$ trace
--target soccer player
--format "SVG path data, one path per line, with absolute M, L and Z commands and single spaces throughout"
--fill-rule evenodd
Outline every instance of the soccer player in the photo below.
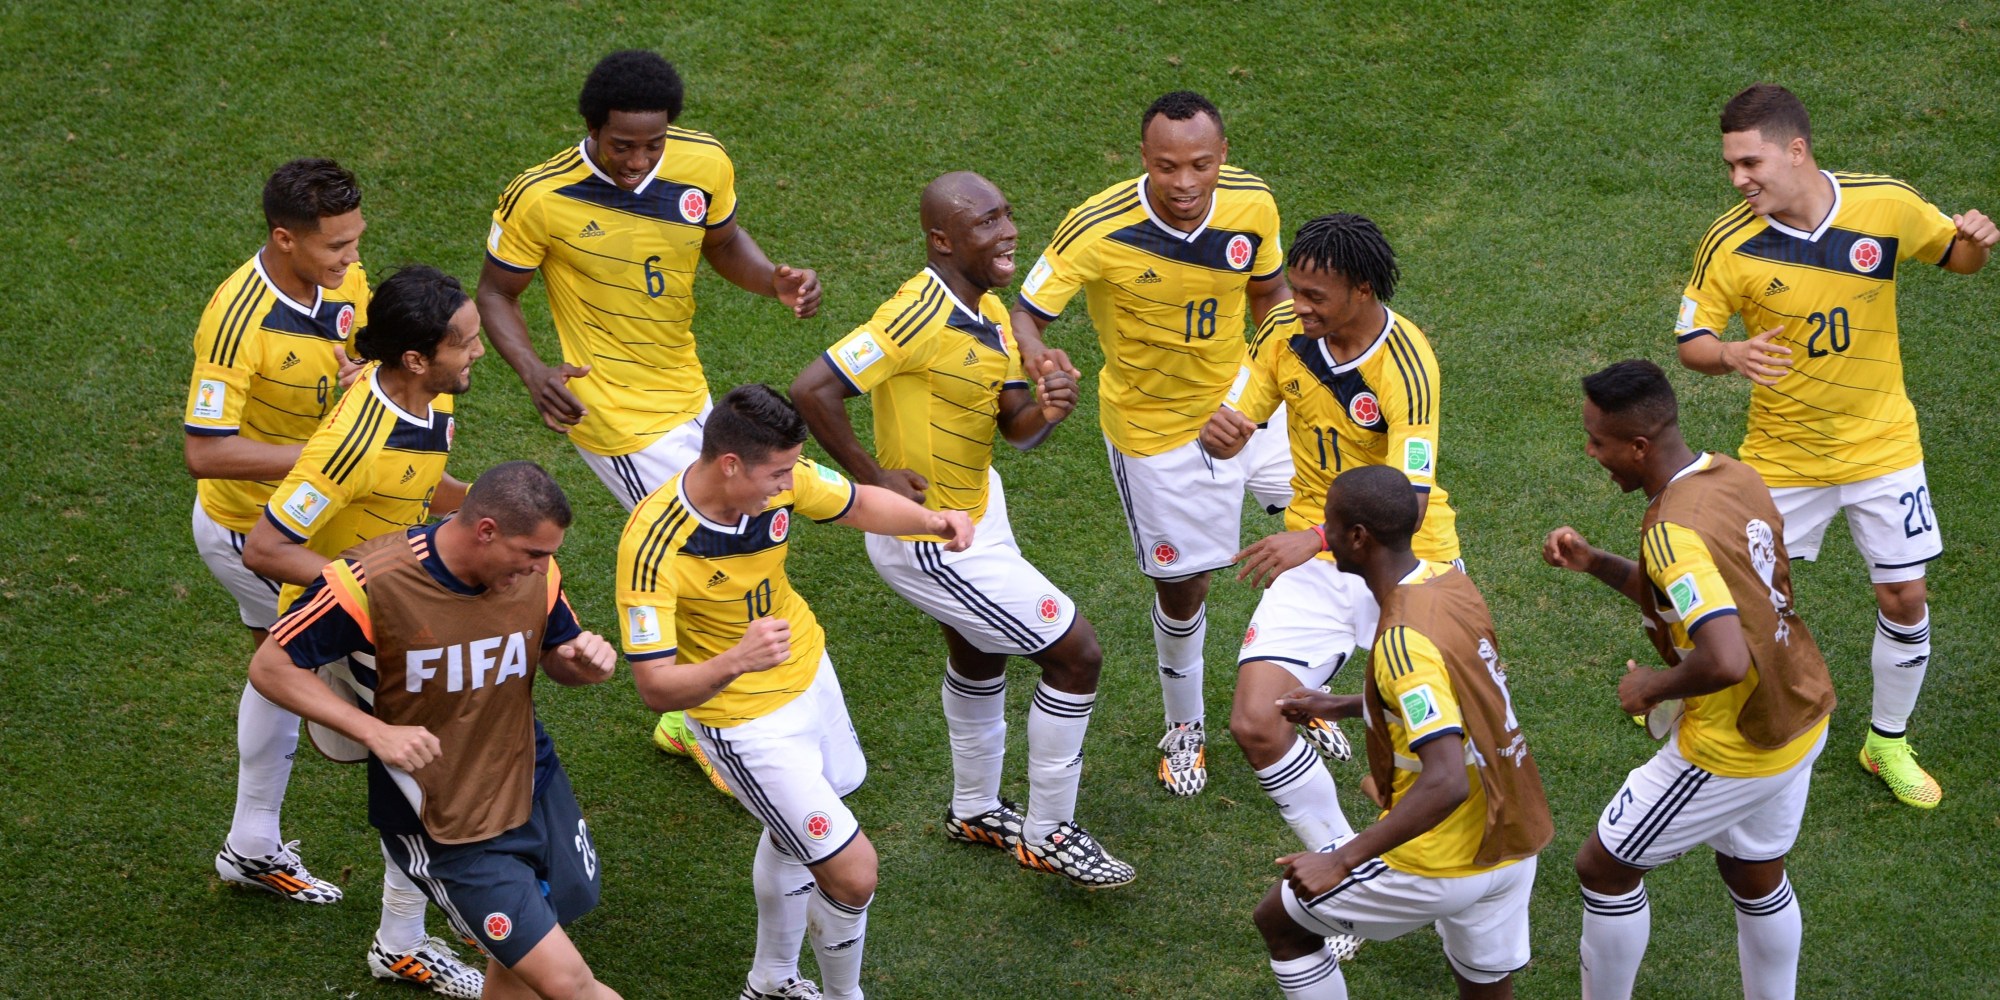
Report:
M 1947 217 L 1904 182 L 1882 175 L 1821 171 L 1814 158 L 1807 110 L 1796 96 L 1779 85 L 1757 84 L 1731 98 L 1721 116 L 1723 159 L 1744 202 L 1721 215 L 1699 244 L 1676 324 L 1681 363 L 1706 374 L 1740 373 L 1755 382 L 1740 459 L 1761 475 L 1786 523 L 1786 546 L 1795 558 L 1816 559 L 1829 521 L 1844 511 L 1854 543 L 1867 563 L 1879 610 L 1872 650 L 1873 718 L 1859 759 L 1903 804 L 1933 809 L 1943 795 L 1935 779 L 1917 764 L 1906 733 L 1929 663 L 1932 644 L 1924 566 L 1943 552 L 1941 534 L 1927 485 L 1916 415 L 1904 386 L 1896 307 L 1897 268 L 1906 262 L 1930 263 L 1965 275 L 1985 266 L 2000 230 L 1978 210 Z M 1721 341 L 1731 315 L 1741 315 L 1748 340 Z
M 1083 742 L 1094 703 L 1102 656 L 1094 630 L 1068 597 L 1025 559 L 1014 539 L 1000 478 L 991 465 L 995 431 L 1023 451 L 1040 443 L 1074 409 L 1077 388 L 1069 373 L 1048 358 L 1032 395 L 1005 311 L 992 291 L 1011 282 L 1018 234 L 1007 199 L 994 184 L 972 172 L 943 174 L 924 189 L 919 208 L 929 264 L 859 326 L 807 367 L 792 386 L 792 397 L 817 440 L 855 481 L 886 488 L 936 511 L 961 511 L 978 529 L 972 547 L 947 553 L 936 536 L 867 535 L 868 558 L 892 589 L 940 623 L 948 655 L 941 695 L 952 748 L 954 787 L 943 828 L 949 838 L 1013 851 L 1022 867 L 1056 872 L 1092 889 L 1132 880 L 1132 867 L 1109 854 L 1075 819 Z M 1044 671 L 1028 715 L 1029 793 L 1026 819 L 999 795 L 1005 748 L 1005 665 L 1009 655 L 1028 657 Z M 867 393 L 875 414 L 875 455 L 862 448 L 847 417 L 844 398 Z
M 451 397 L 469 389 L 471 366 L 483 353 L 477 312 L 456 280 L 428 266 L 414 265 L 395 272 L 374 291 L 368 322 L 354 333 L 354 351 L 371 362 L 304 446 L 301 457 L 276 489 L 245 541 L 243 560 L 249 570 L 281 583 L 278 608 L 287 611 L 339 553 L 380 534 L 424 523 L 432 514 L 457 510 L 466 487 L 444 471 L 455 430 Z M 366 960 L 374 976 L 425 983 L 449 996 L 478 997 L 482 975 L 458 960 L 444 940 L 425 936 L 422 892 L 392 863 L 386 866 L 381 923 Z M 336 691 L 364 699 L 366 686 L 359 677 L 373 668 L 366 656 L 328 665 L 324 674 Z M 237 855 L 227 844 L 215 863 L 224 879 L 245 883 L 264 873 L 256 860 Z M 343 755 L 310 726 L 319 748 L 339 760 Z
M 1240 546 L 1241 506 L 1246 485 L 1272 513 L 1288 504 L 1289 460 L 1282 434 L 1260 434 L 1245 454 L 1218 461 L 1196 438 L 1221 403 L 1245 354 L 1245 322 L 1257 323 L 1289 296 L 1284 280 L 1278 209 L 1265 182 L 1229 164 L 1221 114 L 1208 99 L 1183 90 L 1159 97 L 1142 115 L 1140 152 L 1145 174 L 1109 187 L 1070 212 L 1021 286 L 1012 321 L 1029 371 L 1040 372 L 1048 359 L 1075 375 L 1065 351 L 1048 349 L 1043 333 L 1081 288 L 1106 361 L 1098 376 L 1100 419 L 1115 487 L 1128 522 L 1140 570 L 1155 584 L 1154 633 L 1165 713 L 1160 784 L 1173 795 L 1196 795 L 1206 782 L 1203 682 L 1204 611 L 1210 571 L 1229 565 Z
M 276 619 L 279 584 L 244 567 L 242 546 L 277 482 L 289 472 L 332 401 L 346 361 L 345 343 L 367 312 L 368 287 L 357 249 L 365 227 L 357 178 L 330 159 L 297 159 L 277 168 L 263 187 L 266 244 L 217 289 L 202 314 L 194 339 L 194 365 L 184 419 L 186 465 L 198 482 L 192 524 L 196 548 L 211 572 L 236 600 L 241 620 L 259 645 Z M 259 884 L 287 898 L 309 903 L 333 903 L 343 896 L 340 887 L 312 875 L 280 832 L 281 809 L 298 741 L 299 719 L 259 696 L 246 680 L 237 715 L 239 770 L 234 816 L 218 866 L 224 878 Z
M 1400 275 L 1392 248 L 1372 220 L 1340 212 L 1301 225 L 1289 253 L 1287 275 L 1294 299 L 1270 311 L 1224 405 L 1207 422 L 1200 440 L 1211 456 L 1232 457 L 1257 434 L 1257 425 L 1285 406 L 1294 474 L 1285 532 L 1259 540 L 1237 556 L 1243 577 L 1268 586 L 1245 632 L 1229 729 L 1263 786 L 1308 851 L 1353 832 L 1339 806 L 1334 782 L 1318 755 L 1276 709 L 1276 700 L 1300 685 L 1313 689 L 1329 682 L 1355 648 L 1373 645 L 1379 611 L 1365 580 L 1336 566 L 1319 520 L 1331 482 L 1343 469 L 1388 465 L 1406 476 L 1421 525 L 1411 543 L 1418 560 L 1452 563 L 1460 557 L 1454 512 L 1437 480 L 1439 367 L 1431 347 L 1420 328 L 1388 307 Z M 1344 756 L 1346 740 L 1328 723 L 1309 732 Z
M 751 871 L 759 922 L 755 957 L 742 996 L 750 999 L 820 997 L 817 986 L 798 976 L 798 950 L 809 929 L 828 999 L 858 999 L 867 910 L 876 888 L 877 854 L 842 799 L 862 782 L 867 769 L 819 623 L 785 577 L 785 562 L 794 516 L 837 522 L 880 535 L 937 537 L 943 551 L 961 552 L 972 542 L 973 526 L 963 511 L 930 511 L 887 489 L 851 483 L 837 472 L 800 457 L 808 428 L 787 400 L 764 385 L 745 385 L 725 393 L 704 425 L 701 458 L 637 506 L 620 537 L 616 584 L 625 653 L 642 699 L 653 711 L 687 710 L 694 735 L 763 828 Z
M 269 698 L 367 749 L 370 823 L 380 831 L 384 854 L 450 916 L 454 929 L 488 954 L 484 997 L 617 998 L 617 994 L 597 981 L 562 927 L 593 909 L 599 896 L 599 862 L 590 832 L 551 741 L 534 714 L 535 665 L 554 682 L 575 687 L 611 678 L 617 654 L 605 639 L 581 629 L 564 594 L 554 557 L 572 517 L 561 488 L 533 462 L 509 462 L 490 469 L 474 483 L 458 516 L 438 524 L 401 528 L 352 548 L 327 565 L 251 663 L 252 680 Z M 362 657 L 374 666 L 354 673 L 371 694 L 372 709 L 362 710 L 307 673 Z
M 1549 533 L 1542 555 L 1553 566 L 1591 574 L 1640 606 L 1647 633 L 1669 669 L 1651 671 L 1629 662 L 1617 690 L 1622 711 L 1666 722 L 1678 700 L 1682 714 L 1663 748 L 1627 776 L 1575 860 L 1584 902 L 1581 957 L 1584 1000 L 1622 1000 L 1631 996 L 1650 931 L 1650 909 L 1642 879 L 1647 871 L 1707 843 L 1736 906 L 1739 958 L 1745 994 L 1751 1000 L 1793 997 L 1801 943 L 1801 914 L 1784 867 L 1805 810 L 1813 764 L 1822 749 L 1834 698 L 1827 664 L 1792 603 L 1783 518 L 1754 468 L 1720 454 L 1691 452 L 1680 435 L 1675 394 L 1658 366 L 1646 360 L 1621 361 L 1583 379 L 1586 449 L 1624 492 L 1643 490 L 1648 499 L 1640 557 L 1635 561 L 1596 548 L 1566 525 Z
M 772 264 L 749 233 L 738 225 L 734 166 L 716 138 L 674 125 L 683 107 L 684 84 L 672 65 L 652 51 L 624 50 L 603 57 L 587 77 L 577 103 L 588 133 L 576 145 L 524 172 L 506 187 L 493 214 L 477 296 L 480 317 L 496 348 L 520 376 L 548 428 L 568 435 L 579 454 L 627 511 L 691 463 L 700 450 L 709 393 L 695 346 L 693 286 L 699 260 L 746 291 L 778 299 L 802 319 L 816 314 L 822 291 L 815 271 Z M 559 366 L 545 365 L 532 343 L 518 299 L 540 272 L 563 357 Z M 660 719 L 653 740 L 665 752 L 691 755 L 695 748 L 678 713 Z M 725 794 L 708 761 L 696 761 Z
M 1370 656 L 1362 696 L 1337 697 L 1300 686 L 1282 697 L 1279 706 L 1293 722 L 1361 716 L 1366 722 L 1371 791 L 1385 811 L 1368 829 L 1320 850 L 1280 857 L 1285 873 L 1254 912 L 1283 995 L 1294 1000 L 1345 1000 L 1347 986 L 1325 938 L 1346 933 L 1387 941 L 1429 923 L 1435 927 L 1463 998 L 1511 998 L 1511 974 L 1529 962 L 1529 903 L 1539 852 L 1553 837 L 1553 825 L 1539 774 L 1511 703 L 1490 613 L 1477 587 L 1452 563 L 1422 559 L 1410 544 L 1425 515 L 1400 470 L 1366 463 L 1340 473 L 1327 492 L 1324 532 L 1339 569 L 1361 576 L 1383 611 L 1381 635 Z

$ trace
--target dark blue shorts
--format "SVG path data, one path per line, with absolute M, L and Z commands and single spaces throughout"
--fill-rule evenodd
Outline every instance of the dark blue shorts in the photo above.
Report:
M 447 916 L 455 931 L 510 968 L 527 955 L 557 924 L 568 924 L 595 908 L 600 894 L 600 872 L 595 847 L 564 771 L 558 766 L 523 824 L 488 840 L 456 845 L 442 845 L 423 834 L 383 834 L 389 856 Z

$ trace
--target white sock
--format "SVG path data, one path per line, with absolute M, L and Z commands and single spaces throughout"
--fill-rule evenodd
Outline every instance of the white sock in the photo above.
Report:
M 1925 678 L 1931 649 L 1929 616 L 1927 605 L 1922 620 L 1912 625 L 1897 624 L 1878 614 L 1877 627 L 1873 643 L 1871 662 L 1874 687 L 1871 727 L 1880 735 L 1893 738 L 1903 736 Z
M 863 996 L 859 983 L 867 920 L 867 901 L 857 908 L 834 900 L 816 888 L 809 895 L 808 909 L 812 940 L 821 975 L 820 987 L 825 1000 L 860 1000 Z
M 1204 668 L 1203 652 L 1206 630 L 1205 603 L 1190 620 L 1180 621 L 1168 617 L 1158 604 L 1157 597 L 1153 612 L 1154 633 L 1166 720 L 1169 726 L 1189 722 L 1199 722 L 1204 720 L 1203 682 Z
M 270 702 L 247 683 L 239 702 L 237 725 L 239 763 L 235 810 L 228 838 L 229 847 L 245 857 L 260 858 L 275 855 L 281 846 L 280 813 L 299 740 L 300 718 Z
M 1792 1000 L 1796 990 L 1796 977 L 1802 942 L 1802 915 L 1787 877 L 1776 890 L 1761 899 L 1745 900 L 1731 892 L 1737 911 L 1739 961 L 1746 1000 Z
M 1615 896 L 1605 895 L 1582 889 L 1584 909 L 1580 950 L 1583 1000 L 1629 1000 L 1650 934 L 1650 908 L 1643 883 L 1629 893 Z
M 380 922 L 376 939 L 385 951 L 398 955 L 408 954 L 423 945 L 426 940 L 425 909 L 427 898 L 408 875 L 391 860 L 384 845 L 385 874 Z
M 1338 838 L 1350 835 L 1354 832 L 1341 810 L 1334 781 L 1318 754 L 1301 737 L 1295 737 L 1292 746 L 1277 763 L 1255 772 L 1258 782 L 1277 805 L 1281 814 L 1307 850 L 1320 850 Z
M 753 887 L 758 915 L 756 951 L 748 979 L 753 992 L 769 992 L 798 977 L 798 958 L 807 927 L 808 897 L 813 894 L 815 880 L 809 869 L 778 850 L 767 832 L 760 836 L 753 864 Z
M 1283 996 L 1288 1000 L 1347 1000 L 1348 994 L 1339 964 L 1323 945 L 1318 951 L 1300 958 L 1288 960 L 1271 959 L 1270 965 L 1277 979 Z
M 1041 843 L 1064 821 L 1073 820 L 1082 766 L 1082 748 L 1096 694 L 1073 695 L 1056 690 L 1045 683 L 1037 683 L 1028 715 L 1028 773 L 1029 795 L 1024 824 L 1024 835 L 1030 842 Z
M 941 696 L 951 747 L 954 783 L 952 810 L 957 817 L 967 818 L 997 809 L 1006 743 L 1005 695 L 1006 675 L 987 680 L 969 680 L 947 663 Z

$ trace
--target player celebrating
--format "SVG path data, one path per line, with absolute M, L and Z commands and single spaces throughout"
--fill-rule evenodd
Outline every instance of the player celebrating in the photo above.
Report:
M 1575 861 L 1583 889 L 1582 975 L 1585 1000 L 1630 998 L 1651 927 L 1644 874 L 1702 844 L 1710 845 L 1737 909 L 1739 959 L 1746 997 L 1756 1000 L 1793 997 L 1801 943 L 1801 915 L 1784 868 L 1805 810 L 1813 763 L 1822 749 L 1834 699 L 1830 677 L 1815 641 L 1793 608 L 1782 517 L 1754 469 L 1723 455 L 1692 453 L 1680 436 L 1675 395 L 1660 368 L 1647 360 L 1622 361 L 1584 379 L 1587 450 L 1624 492 L 1643 489 L 1649 498 L 1639 561 L 1595 549 L 1568 526 L 1550 532 L 1542 555 L 1551 565 L 1590 574 L 1639 604 L 1651 640 L 1670 669 L 1645 671 L 1630 663 L 1617 691 L 1622 711 L 1666 722 L 1678 699 L 1684 712 L 1661 751 L 1629 775 Z
M 376 289 L 367 323 L 353 336 L 356 353 L 371 362 L 303 448 L 302 455 L 278 487 L 245 542 L 243 561 L 248 569 L 283 584 L 277 607 L 287 611 L 337 554 L 382 532 L 422 524 L 432 514 L 456 510 L 465 494 L 464 485 L 443 471 L 454 434 L 451 396 L 469 389 L 471 364 L 483 354 L 477 313 L 455 278 L 417 264 L 395 272 Z M 386 867 L 382 919 L 367 959 L 374 976 L 426 983 L 449 996 L 478 997 L 481 973 L 461 963 L 442 940 L 424 935 L 422 892 L 392 863 Z M 243 883 L 265 874 L 255 860 L 239 856 L 227 844 L 215 863 L 222 878 Z M 324 673 L 337 690 L 362 698 L 365 687 L 347 663 L 332 663 Z M 339 752 L 314 732 L 319 748 L 338 758 Z M 354 661 L 362 674 L 373 668 L 371 660 Z
M 1339 569 L 1361 577 L 1383 610 L 1381 639 L 1373 647 L 1362 696 L 1340 697 L 1298 687 L 1280 701 L 1286 716 L 1302 724 L 1314 719 L 1365 718 L 1371 790 L 1386 810 L 1370 828 L 1320 851 L 1281 857 L 1286 873 L 1254 912 L 1284 997 L 1300 1000 L 1348 996 L 1339 965 L 1327 951 L 1326 936 L 1351 933 L 1386 941 L 1431 922 L 1440 936 L 1462 998 L 1511 998 L 1511 973 L 1529 962 L 1528 906 L 1539 852 L 1552 838 L 1553 827 L 1540 776 L 1518 724 L 1500 662 L 1490 612 L 1475 585 L 1449 562 L 1424 560 L 1413 551 L 1412 538 L 1425 516 L 1403 475 L 1389 467 L 1361 465 L 1341 473 L 1328 489 L 1324 532 Z
M 1287 408 L 1293 475 L 1285 532 L 1262 539 L 1238 555 L 1242 576 L 1269 585 L 1245 633 L 1229 730 L 1264 788 L 1309 851 L 1353 832 L 1341 811 L 1333 780 L 1321 760 L 1276 709 L 1276 700 L 1299 685 L 1319 688 L 1338 672 L 1352 650 L 1374 642 L 1378 610 L 1365 580 L 1338 569 L 1321 532 L 1320 517 L 1330 483 L 1344 469 L 1378 464 L 1399 469 L 1413 488 L 1421 525 L 1411 543 L 1418 560 L 1450 563 L 1459 558 L 1454 512 L 1437 480 L 1439 370 L 1430 345 L 1420 328 L 1388 307 L 1400 275 L 1392 249 L 1376 225 L 1363 216 L 1342 213 L 1319 217 L 1301 226 L 1289 251 L 1288 279 L 1295 298 L 1268 313 L 1226 403 L 1204 426 L 1201 442 L 1211 456 L 1233 457 L 1280 407 Z M 1344 738 L 1328 725 L 1318 732 L 1344 756 Z
M 936 536 L 867 535 L 869 559 L 892 589 L 941 623 L 948 655 L 941 695 L 952 747 L 954 790 L 943 828 L 951 839 L 1012 850 L 1023 867 L 1059 873 L 1092 889 L 1122 884 L 1133 878 L 1132 867 L 1113 857 L 1074 821 L 1083 742 L 1095 698 L 1102 655 L 1092 625 L 1075 612 L 1073 601 L 1024 558 L 1013 536 L 992 454 L 995 429 L 1023 451 L 1041 442 L 1074 408 L 1077 390 L 1069 374 L 1047 358 L 1033 397 L 1004 310 L 991 291 L 1012 281 L 1017 235 L 1011 206 L 999 189 L 978 174 L 961 172 L 939 176 L 922 192 L 921 213 L 929 266 L 799 376 L 791 392 L 816 439 L 857 481 L 889 489 L 936 511 L 961 511 L 979 528 L 972 547 L 947 553 Z M 1009 655 L 1028 657 L 1044 670 L 1029 712 L 1029 800 L 1025 819 L 998 795 L 1005 750 L 1005 664 Z M 867 392 L 876 414 L 876 455 L 871 456 L 856 439 L 842 400 Z
M 709 397 L 692 330 L 694 277 L 701 258 L 737 287 L 784 302 L 801 319 L 816 314 L 822 290 L 814 270 L 772 265 L 751 235 L 737 224 L 734 167 L 719 142 L 707 134 L 673 126 L 683 107 L 684 85 L 675 68 L 655 52 L 625 49 L 602 58 L 587 77 L 577 103 L 588 133 L 579 143 L 518 176 L 504 191 L 494 212 L 477 296 L 481 320 L 500 353 L 521 377 L 547 427 L 570 436 L 580 455 L 628 512 L 697 456 Z M 563 357 L 560 366 L 546 366 L 531 343 L 518 298 L 540 271 Z M 659 721 L 653 739 L 667 753 L 691 754 L 684 720 L 675 713 Z M 714 781 L 708 761 L 696 759 Z
M 186 465 L 198 481 L 192 522 L 197 551 L 216 579 L 231 593 L 257 645 L 277 618 L 278 584 L 245 568 L 242 547 L 276 481 L 288 474 L 332 400 L 345 360 L 344 346 L 356 324 L 365 322 L 368 288 L 357 252 L 363 229 L 361 194 L 354 175 L 329 159 L 298 159 L 277 168 L 264 186 L 263 203 L 268 232 L 265 245 L 216 290 L 202 315 L 194 340 L 194 367 L 184 419 Z M 218 864 L 233 857 L 222 877 L 262 885 L 287 898 L 310 903 L 332 903 L 342 898 L 340 887 L 311 875 L 280 831 L 280 813 L 298 741 L 299 719 L 258 695 L 246 680 L 237 715 L 239 770 L 234 817 Z
M 565 596 L 554 557 L 572 517 L 566 498 L 547 473 L 531 462 L 510 462 L 491 469 L 474 483 L 459 515 L 440 524 L 394 531 L 356 546 L 328 565 L 251 663 L 252 682 L 271 699 L 367 748 L 370 818 L 394 867 L 420 882 L 460 933 L 489 954 L 484 997 L 617 998 L 598 982 L 561 927 L 594 908 L 599 894 L 597 852 L 562 765 L 533 711 L 534 663 L 554 682 L 572 686 L 603 682 L 615 672 L 616 653 L 601 637 L 581 630 Z M 375 667 L 355 672 L 371 693 L 372 708 L 364 711 L 304 672 L 363 656 Z
M 1047 349 L 1042 334 L 1081 288 L 1106 361 L 1099 375 L 1100 425 L 1141 571 L 1155 583 L 1154 634 L 1168 730 L 1161 742 L 1161 783 L 1171 794 L 1194 795 L 1206 784 L 1203 685 L 1204 605 L 1211 571 L 1229 564 L 1240 546 L 1241 504 L 1246 485 L 1273 512 L 1285 506 L 1291 472 L 1281 435 L 1260 435 L 1247 454 L 1223 462 L 1208 454 L 1197 439 L 1204 423 L 1220 404 L 1245 353 L 1245 319 L 1258 324 L 1286 297 L 1277 207 L 1264 181 L 1226 163 L 1228 147 L 1219 110 L 1199 94 L 1179 90 L 1157 99 L 1141 116 L 1142 177 L 1114 185 L 1070 212 L 1024 282 L 1012 317 L 1029 371 L 1040 372 L 1046 359 L 1075 374 L 1064 351 Z
M 636 507 L 620 539 L 616 584 L 625 652 L 643 701 L 654 711 L 686 709 L 696 738 L 764 828 L 752 868 L 759 938 L 744 998 L 819 997 L 815 984 L 798 978 L 798 949 L 809 927 L 828 998 L 857 999 L 868 909 L 876 887 L 876 852 L 841 799 L 865 778 L 866 767 L 819 624 L 786 578 L 785 562 L 793 516 L 840 522 L 877 535 L 940 537 L 943 551 L 962 552 L 972 540 L 973 527 L 963 511 L 929 511 L 889 490 L 852 483 L 800 456 L 808 428 L 787 400 L 764 385 L 746 385 L 727 392 L 705 423 L 701 457 Z
M 1814 160 L 1808 115 L 1799 99 L 1783 87 L 1759 83 L 1732 97 L 1721 114 L 1723 158 L 1744 201 L 1717 220 L 1699 246 L 1676 326 L 1682 364 L 1707 374 L 1741 373 L 1755 382 L 1740 459 L 1762 475 L 1786 524 L 1786 546 L 1796 558 L 1815 559 L 1831 518 L 1845 511 L 1854 542 L 1867 562 L 1879 609 L 1872 654 L 1872 724 L 1859 758 L 1905 805 L 1934 808 L 1943 794 L 1934 778 L 1918 765 L 1905 733 L 1926 673 L 1931 648 L 1925 565 L 1943 551 L 1927 485 L 1915 411 L 1904 388 L 1896 309 L 1897 266 L 1913 259 L 1967 275 L 1985 266 L 2000 230 L 1977 210 L 1947 217 L 1900 180 L 1878 175 L 1821 171 Z M 1731 314 L 1742 316 L 1748 340 L 1720 341 Z

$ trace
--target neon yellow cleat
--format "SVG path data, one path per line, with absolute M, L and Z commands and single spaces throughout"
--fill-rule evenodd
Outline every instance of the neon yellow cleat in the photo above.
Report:
M 652 743 L 661 751 L 669 754 L 691 757 L 699 766 L 712 785 L 724 795 L 733 797 L 733 793 L 725 780 L 720 776 L 692 733 L 688 729 L 684 713 L 679 711 L 662 714 L 652 734 Z
M 1909 806 L 1925 809 L 1935 808 L 1941 800 L 1942 792 L 1935 779 L 1916 763 L 1916 753 L 1905 737 L 1892 739 L 1882 737 L 1871 730 L 1859 754 L 1860 764 L 1870 772 L 1881 778 L 1898 800 Z

